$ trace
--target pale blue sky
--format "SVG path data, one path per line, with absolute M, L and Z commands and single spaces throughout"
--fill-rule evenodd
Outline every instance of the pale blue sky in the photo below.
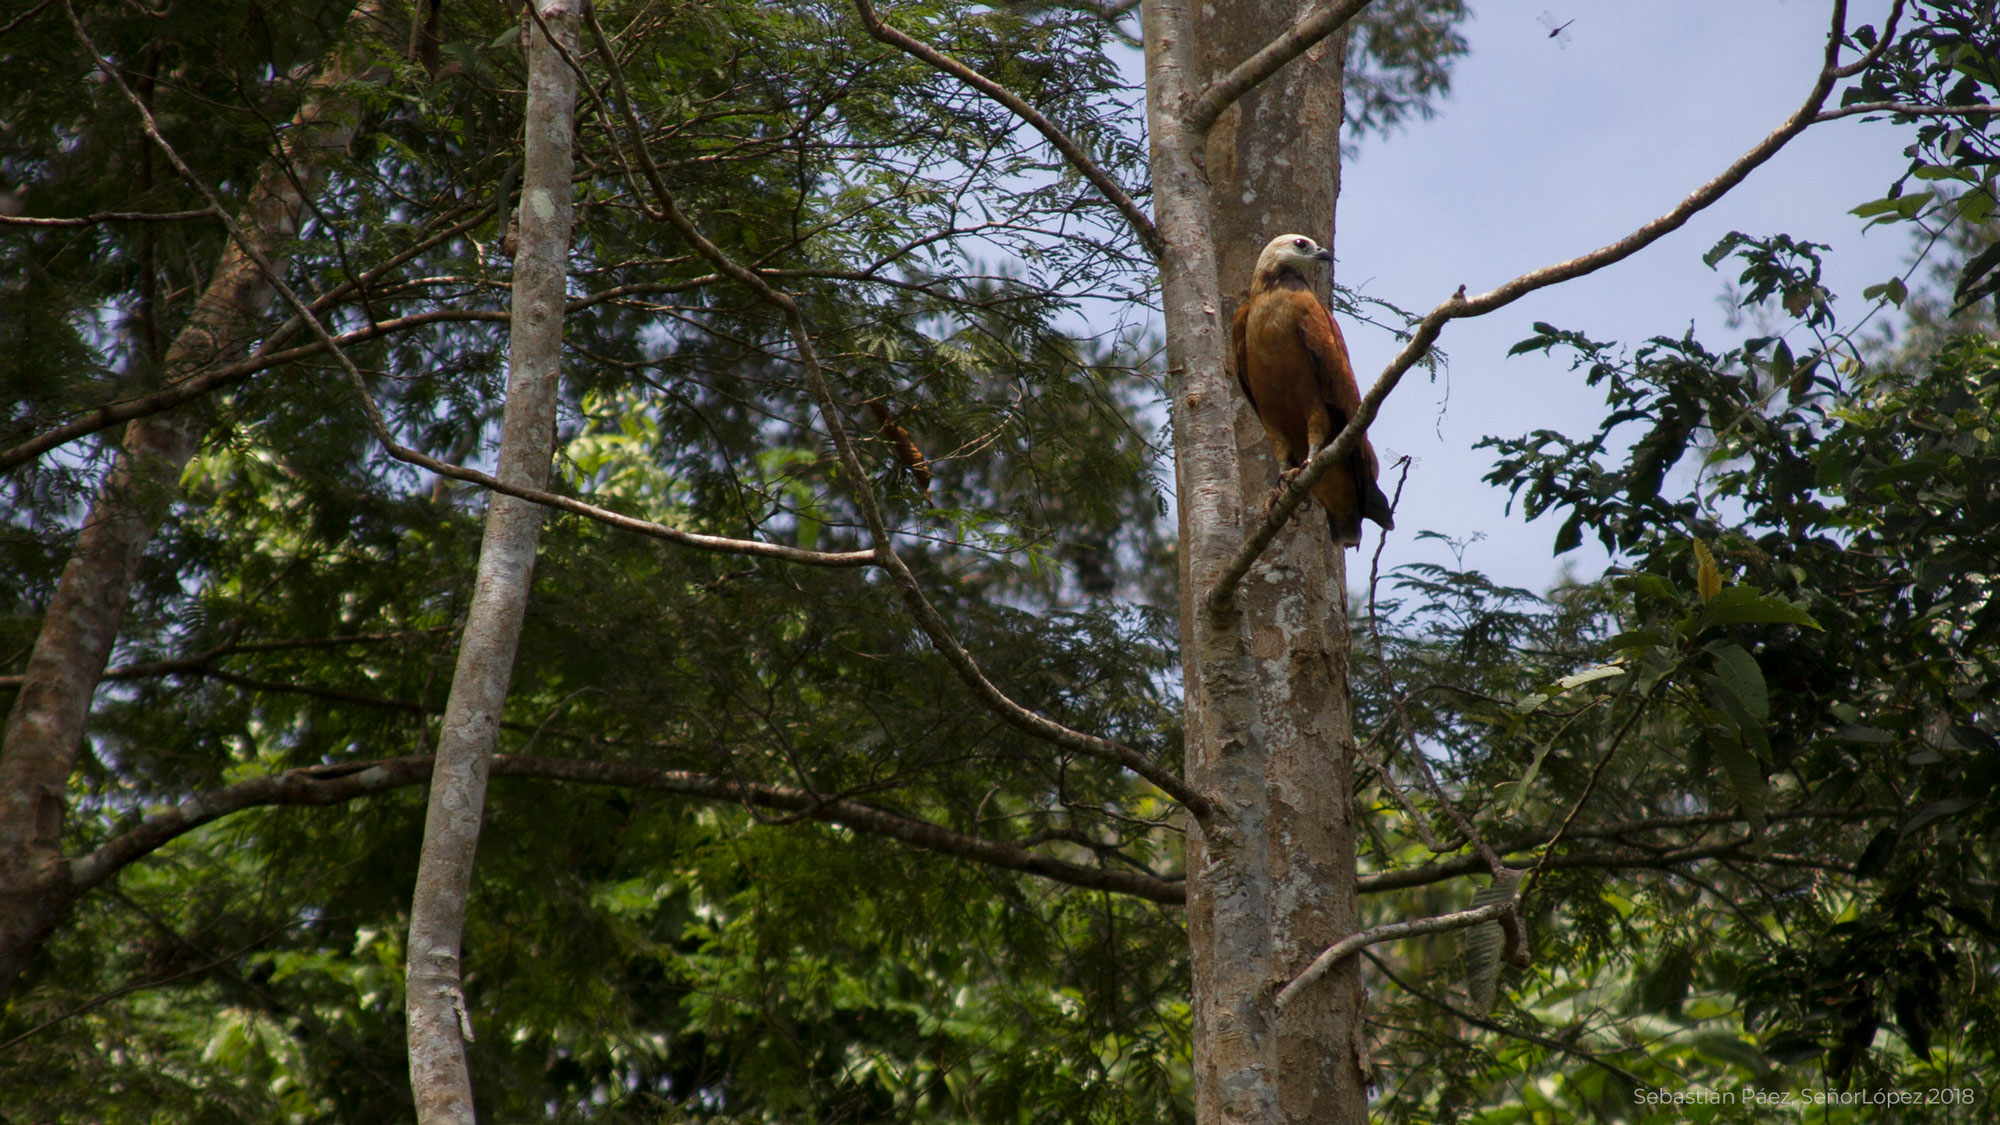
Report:
M 1471 46 L 1437 115 L 1385 141 L 1371 139 L 1345 169 L 1339 221 L 1339 276 L 1343 283 L 1412 310 L 1427 311 L 1461 284 L 1481 292 L 1527 270 L 1594 249 L 1661 213 L 1738 157 L 1801 105 L 1815 78 L 1828 26 L 1829 3 L 1808 0 L 1510 0 L 1478 4 L 1465 32 Z M 1452 323 L 1441 340 L 1450 373 L 1429 384 L 1419 370 L 1407 377 L 1371 431 L 1377 450 L 1416 458 L 1383 566 L 1417 560 L 1450 562 L 1441 546 L 1412 539 L 1418 529 L 1485 537 L 1464 560 L 1502 581 L 1542 590 L 1563 564 L 1550 553 L 1558 522 L 1505 514 L 1506 493 L 1480 482 L 1493 458 L 1471 447 L 1485 434 L 1514 436 L 1544 427 L 1584 437 L 1602 415 L 1602 399 L 1562 362 L 1537 355 L 1505 358 L 1538 319 L 1621 342 L 1684 332 L 1692 321 L 1702 340 L 1718 350 L 1750 333 L 1727 330 L 1719 296 L 1738 269 L 1709 270 L 1700 256 L 1727 232 L 1779 233 L 1831 245 L 1826 274 L 1843 325 L 1865 313 L 1860 290 L 1900 272 L 1911 253 L 1905 234 L 1884 226 L 1867 235 L 1848 209 L 1880 195 L 1905 165 L 1906 130 L 1849 119 L 1815 126 L 1715 206 L 1631 261 L 1535 295 L 1481 319 Z M 1379 373 L 1398 346 L 1385 332 L 1350 325 L 1348 338 L 1363 387 Z M 1545 8 L 1574 21 L 1566 49 L 1551 41 L 1537 17 Z M 1581 578 L 1599 574 L 1606 559 L 1589 541 L 1569 556 Z M 1887 0 L 1851 4 L 1850 24 L 1880 23 Z M 1372 538 L 1350 556 L 1351 584 L 1364 582 Z

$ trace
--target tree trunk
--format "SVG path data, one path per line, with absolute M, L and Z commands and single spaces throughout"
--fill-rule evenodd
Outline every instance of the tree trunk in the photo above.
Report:
M 460 949 L 489 772 L 532 580 L 542 521 L 541 506 L 497 493 L 490 499 L 475 588 L 439 738 L 407 944 L 408 1054 L 413 1092 L 422 1125 L 471 1125 L 475 1118 L 464 1044 L 473 1034 L 462 989 Z M 528 21 L 529 82 L 518 246 L 513 279 L 508 384 L 497 476 L 504 483 L 546 489 L 553 453 L 573 198 L 573 121 L 580 5 L 577 0 L 536 0 L 537 19 Z M 542 28 L 557 37 L 561 50 L 552 47 Z
M 0 999 L 4 996 L 71 905 L 68 872 L 60 847 L 66 793 L 92 700 L 115 643 L 144 552 L 179 491 L 179 480 L 209 421 L 202 404 L 194 403 L 132 422 L 95 496 L 45 616 L 0 744 Z M 341 91 L 353 76 L 338 62 L 324 70 L 273 157 L 264 165 L 241 213 L 240 224 L 256 248 L 279 269 L 306 213 L 307 198 L 324 182 L 328 155 L 346 149 L 358 126 L 353 101 Z M 232 242 L 225 249 L 188 322 L 168 349 L 162 375 L 170 383 L 240 357 L 255 338 L 276 290 L 245 248 Z
M 1211 610 L 1206 595 L 1262 511 L 1277 474 L 1262 433 L 1228 370 L 1227 327 L 1259 251 L 1272 236 L 1297 231 L 1331 243 L 1338 180 L 1343 36 L 1322 42 L 1229 108 L 1205 137 L 1180 119 L 1195 96 L 1293 22 L 1297 5 L 1269 0 L 1232 0 L 1194 12 L 1184 0 L 1147 5 L 1148 92 L 1157 221 L 1167 248 L 1162 290 L 1172 386 L 1182 549 L 1181 602 L 1187 777 L 1217 808 L 1189 837 L 1189 927 L 1194 980 L 1196 1117 L 1201 1123 L 1365 1123 L 1367 1058 L 1359 970 L 1349 961 L 1278 1013 L 1273 993 L 1323 949 L 1357 927 L 1344 561 L 1309 504 L 1258 562 L 1227 609 Z

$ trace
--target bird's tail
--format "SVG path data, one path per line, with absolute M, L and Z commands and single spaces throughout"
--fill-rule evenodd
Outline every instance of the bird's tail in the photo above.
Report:
M 1393 514 L 1387 497 L 1376 482 L 1370 480 L 1366 482 L 1362 514 L 1366 518 L 1375 522 L 1386 530 L 1394 530 Z

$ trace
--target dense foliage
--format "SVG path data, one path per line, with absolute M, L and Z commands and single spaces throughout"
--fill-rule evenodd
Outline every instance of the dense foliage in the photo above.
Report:
M 1977 1090 L 1976 1103 L 1909 1108 L 1902 1120 L 1989 1120 L 2000 1008 L 1995 982 L 1996 695 L 2000 349 L 1982 312 L 1996 273 L 1990 117 L 1909 115 L 1915 182 L 1859 209 L 1863 218 L 1918 224 L 1959 251 L 1950 300 L 1899 279 L 1870 294 L 1921 314 L 1899 343 L 1836 325 L 1815 246 L 1777 234 L 1728 240 L 1759 333 L 1720 351 L 1687 336 L 1622 347 L 1548 325 L 1522 348 L 1567 352 L 1608 403 L 1599 433 L 1495 439 L 1495 477 L 1571 546 L 1597 533 L 1619 569 L 1546 595 L 1496 586 L 1467 564 L 1389 575 L 1356 639 L 1370 923 L 1464 908 L 1491 874 L 1464 837 L 1473 828 L 1529 887 L 1526 965 L 1503 965 L 1501 927 L 1383 946 L 1369 953 L 1378 1111 L 1388 1121 L 1638 1118 L 1649 1089 Z M 1095 759 L 1054 752 L 978 707 L 875 573 L 697 550 L 561 514 L 545 539 L 490 801 L 465 950 L 480 1104 L 494 1121 L 1189 1121 L 1186 938 L 1177 906 L 1183 826 L 1152 787 Z M 1149 261 L 1117 212 L 994 101 L 872 38 L 846 5 L 600 4 L 587 50 L 558 474 L 561 491 L 666 526 L 829 552 L 867 544 L 777 315 L 716 273 L 661 216 L 638 149 L 709 238 L 798 296 L 908 559 L 957 635 L 1010 695 L 1069 726 L 1178 762 L 1177 641 Z M 147 557 L 67 800 L 66 854 L 101 855 L 156 813 L 297 770 L 336 780 L 432 746 L 477 553 L 484 496 L 383 455 L 332 363 L 289 309 L 274 305 L 251 352 L 210 361 L 204 439 Z M 24 1121 L 404 1121 L 402 942 L 424 801 L 416 778 L 319 809 L 257 801 L 163 843 L 80 896 L 0 1015 L 0 1118 Z M 239 206 L 304 106 L 335 107 L 363 122 L 289 249 L 287 273 L 359 363 L 400 440 L 449 462 L 489 465 L 497 435 L 523 79 L 518 13 L 492 6 L 85 5 L 80 20 L 200 178 Z M 164 359 L 224 249 L 225 235 L 201 210 L 58 6 L 44 5 L 0 31 L 3 210 L 73 224 L 0 227 L 0 448 L 161 389 Z M 1128 184 L 1146 183 L 1137 98 L 1115 64 L 1129 24 L 1086 3 L 894 6 L 889 18 L 1023 95 Z M 8 467 L 0 526 L 0 654 L 12 688 L 119 430 L 104 428 Z M 1349 124 L 1378 132 L 1428 111 L 1462 50 L 1459 0 L 1378 4 L 1354 38 Z M 1974 106 L 2000 89 L 1991 3 L 1922 3 L 1855 100 Z M 1151 897 L 978 860 L 972 840 L 1094 873 L 1146 876 Z M 859 805 L 936 831 L 893 839 L 839 810 Z M 1871 1107 L 1811 1107 L 1813 1120 L 1887 1120 Z M 1741 1119 L 1719 1106 L 1679 1105 L 1677 1119 Z

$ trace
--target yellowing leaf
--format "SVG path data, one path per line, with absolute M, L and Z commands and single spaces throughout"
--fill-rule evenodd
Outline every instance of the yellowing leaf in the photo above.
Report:
M 1692 541 L 1697 563 L 1697 576 L 1698 588 L 1703 601 L 1707 602 L 1719 594 L 1722 584 L 1719 569 L 1707 544 L 1701 538 L 1696 538 Z

